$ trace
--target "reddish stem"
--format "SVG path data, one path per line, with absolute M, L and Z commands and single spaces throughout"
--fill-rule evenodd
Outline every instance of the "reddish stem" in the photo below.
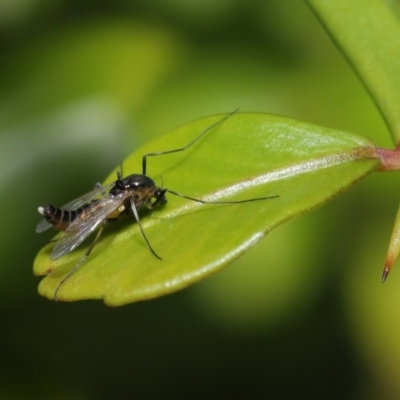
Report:
M 381 165 L 379 169 L 381 171 L 399 171 L 400 169 L 400 145 L 393 150 L 378 148 L 376 148 L 376 154 L 379 158 L 381 162 Z

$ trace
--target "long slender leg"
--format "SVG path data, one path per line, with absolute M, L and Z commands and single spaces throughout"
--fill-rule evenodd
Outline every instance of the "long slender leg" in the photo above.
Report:
M 234 201 L 207 201 L 180 194 L 180 193 L 173 191 L 169 189 L 165 189 L 167 192 L 182 198 L 205 204 L 236 204 L 250 202 L 263 200 L 276 198 L 281 196 L 277 195 L 267 197 L 255 198 L 242 200 Z
M 69 273 L 64 277 L 58 285 L 55 291 L 54 297 L 54 301 L 58 301 L 57 295 L 60 288 L 65 282 L 65 281 L 71 277 L 84 262 L 90 254 L 95 245 L 99 239 L 101 235 L 104 228 L 104 223 L 103 223 L 98 231 L 94 240 L 91 245 L 88 249 L 85 254 Z
M 237 109 L 232 112 L 228 114 L 218 121 L 205 129 L 195 138 L 190 142 L 186 145 L 180 148 L 169 150 L 164 151 L 145 154 L 142 159 L 142 175 L 146 175 L 147 157 L 153 156 L 157 156 L 169 154 L 183 151 L 190 147 L 209 131 L 233 115 L 239 110 Z
M 131 197 L 130 202 L 131 200 L 131 207 L 137 223 L 144 238 L 150 250 L 156 258 L 157 258 L 161 260 L 163 259 L 159 256 L 157 254 L 152 247 L 145 233 L 141 223 L 139 217 L 134 201 Z

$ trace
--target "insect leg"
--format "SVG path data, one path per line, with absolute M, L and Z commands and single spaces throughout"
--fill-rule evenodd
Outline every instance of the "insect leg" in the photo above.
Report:
M 164 151 L 145 154 L 142 159 L 142 175 L 146 175 L 147 157 L 154 156 L 158 156 L 173 153 L 180 152 L 185 150 L 191 146 L 196 142 L 209 131 L 233 115 L 239 110 L 237 109 L 232 112 L 228 114 L 221 119 L 215 123 L 211 125 L 202 131 L 199 135 L 186 145 L 180 148 L 169 150 Z
M 256 198 L 242 200 L 232 201 L 207 201 L 195 198 L 178 193 L 169 189 L 165 189 L 165 191 L 179 197 L 204 204 L 236 204 L 250 202 L 263 200 L 276 198 L 280 196 L 278 195 L 270 196 L 266 197 Z
M 56 289 L 54 295 L 54 301 L 58 301 L 57 295 L 60 288 L 64 283 L 65 281 L 71 277 L 84 262 L 90 254 L 95 245 L 99 239 L 101 235 L 104 228 L 104 223 L 103 223 L 98 231 L 94 240 L 84 255 L 80 260 L 66 276 L 61 280 Z
M 141 233 L 145 240 L 150 250 L 156 258 L 162 260 L 162 258 L 158 256 L 150 244 L 149 240 L 148 239 L 145 234 L 144 230 L 140 221 L 139 216 L 137 211 L 136 206 L 133 199 L 130 199 L 131 204 L 131 208 L 133 213 L 135 217 L 136 222 L 137 222 L 140 229 Z

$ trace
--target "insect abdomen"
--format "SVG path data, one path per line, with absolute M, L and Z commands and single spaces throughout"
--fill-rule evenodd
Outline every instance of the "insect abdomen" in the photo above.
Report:
M 84 209 L 84 207 L 79 208 L 75 210 L 66 210 L 52 206 L 53 205 L 46 205 L 38 209 L 39 213 L 42 214 L 46 221 L 57 229 L 65 231 L 68 227 L 75 219 Z

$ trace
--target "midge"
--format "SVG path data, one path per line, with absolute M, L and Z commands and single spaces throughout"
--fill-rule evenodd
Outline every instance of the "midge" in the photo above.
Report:
M 195 143 L 209 131 L 237 112 L 235 110 L 207 128 L 185 146 L 170 150 L 145 154 L 142 158 L 142 174 L 133 174 L 123 178 L 121 173 L 117 173 L 117 180 L 107 185 L 96 184 L 93 190 L 59 208 L 49 205 L 39 207 L 38 211 L 44 217 L 37 227 L 36 232 L 40 233 L 51 227 L 64 231 L 51 253 L 50 260 L 57 260 L 73 250 L 85 240 L 95 229 L 99 227 L 98 231 L 92 243 L 82 258 L 60 282 L 55 290 L 54 297 L 56 301 L 59 290 L 65 282 L 84 262 L 91 252 L 101 236 L 105 223 L 127 216 L 133 215 L 138 225 L 142 235 L 150 251 L 156 258 L 161 259 L 151 245 L 141 223 L 138 212 L 143 205 L 150 209 L 157 205 L 163 205 L 167 204 L 166 193 L 168 193 L 193 201 L 205 204 L 236 204 L 275 198 L 280 196 L 273 196 L 235 201 L 206 201 L 181 194 L 166 188 L 158 187 L 152 179 L 146 175 L 147 169 L 147 157 L 159 156 L 184 151 Z

